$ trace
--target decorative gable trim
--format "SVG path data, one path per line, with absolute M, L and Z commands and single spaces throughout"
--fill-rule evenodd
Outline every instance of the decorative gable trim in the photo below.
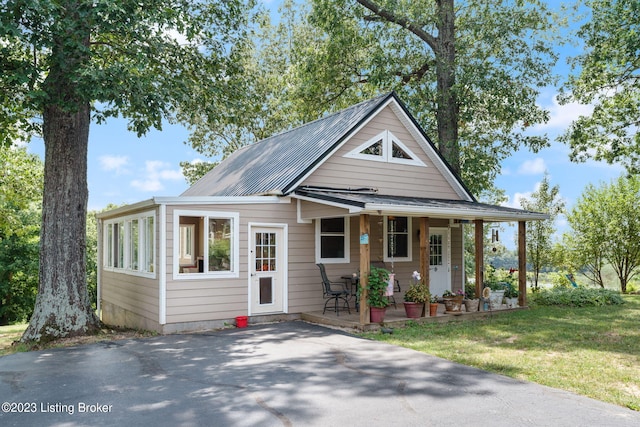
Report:
M 348 153 L 344 155 L 344 157 L 389 163 L 396 163 L 400 164 L 427 167 L 427 165 L 416 155 L 389 130 L 385 130 Z

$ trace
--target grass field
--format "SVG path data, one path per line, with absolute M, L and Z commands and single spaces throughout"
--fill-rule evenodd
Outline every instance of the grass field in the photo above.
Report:
M 574 392 L 583 395 L 640 411 L 640 296 L 624 296 L 626 304 L 619 306 L 580 308 L 534 307 L 529 310 L 501 314 L 490 319 L 443 324 L 439 323 L 412 326 L 402 329 L 396 329 L 392 335 L 373 333 L 364 336 L 413 349 L 467 365 L 516 378 Z

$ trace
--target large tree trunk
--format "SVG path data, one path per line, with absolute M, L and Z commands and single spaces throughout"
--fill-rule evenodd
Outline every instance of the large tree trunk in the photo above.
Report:
M 44 113 L 45 177 L 40 250 L 39 288 L 34 311 L 27 329 L 22 337 L 23 341 L 45 341 L 60 337 L 86 334 L 94 331 L 100 323 L 92 310 L 87 291 L 86 278 L 86 214 L 88 194 L 87 183 L 87 152 L 90 117 L 89 104 L 84 104 L 77 112 L 69 113 L 56 106 L 46 108 Z
M 33 315 L 21 341 L 47 341 L 61 337 L 88 334 L 98 329 L 100 321 L 92 310 L 87 291 L 86 272 L 86 217 L 88 193 L 87 184 L 87 152 L 90 121 L 90 103 L 79 93 L 74 76 L 87 58 L 86 49 L 89 43 L 89 30 L 78 13 L 79 3 L 71 1 L 66 10 L 70 19 L 77 23 L 78 32 L 61 34 L 55 37 L 50 71 L 44 83 L 44 90 L 47 97 L 43 113 L 43 134 L 45 145 L 45 162 L 44 189 L 40 246 L 39 288 Z
M 453 0 L 437 0 L 437 8 L 438 18 L 437 27 L 438 31 L 437 42 L 436 63 L 437 85 L 437 108 L 436 112 L 439 146 L 439 150 L 443 156 L 449 163 L 457 174 L 460 174 L 460 156 L 458 140 L 458 122 L 459 108 L 454 88 L 455 82 L 455 13 Z

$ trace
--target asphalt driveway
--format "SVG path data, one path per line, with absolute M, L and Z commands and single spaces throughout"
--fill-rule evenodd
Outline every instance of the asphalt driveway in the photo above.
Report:
M 358 338 L 330 329 L 301 322 L 289 322 L 207 333 L 163 336 L 143 339 L 107 342 L 71 348 L 16 354 L 0 358 L 0 426 L 122 426 L 126 425 L 159 426 L 451 426 L 457 425 L 490 426 L 640 426 L 640 413 L 569 393 L 484 372 L 410 350 Z

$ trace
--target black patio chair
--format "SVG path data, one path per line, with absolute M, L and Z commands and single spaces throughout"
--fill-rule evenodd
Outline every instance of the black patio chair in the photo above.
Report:
M 339 317 L 339 300 L 342 300 L 350 315 L 350 312 L 348 298 L 350 296 L 350 292 L 346 288 L 345 284 L 340 282 L 331 282 L 328 278 L 325 269 L 324 264 L 320 263 L 316 265 L 319 267 L 321 273 L 323 288 L 323 297 L 326 299 L 324 307 L 323 314 L 326 312 L 327 306 L 330 301 L 334 300 L 334 310 Z

